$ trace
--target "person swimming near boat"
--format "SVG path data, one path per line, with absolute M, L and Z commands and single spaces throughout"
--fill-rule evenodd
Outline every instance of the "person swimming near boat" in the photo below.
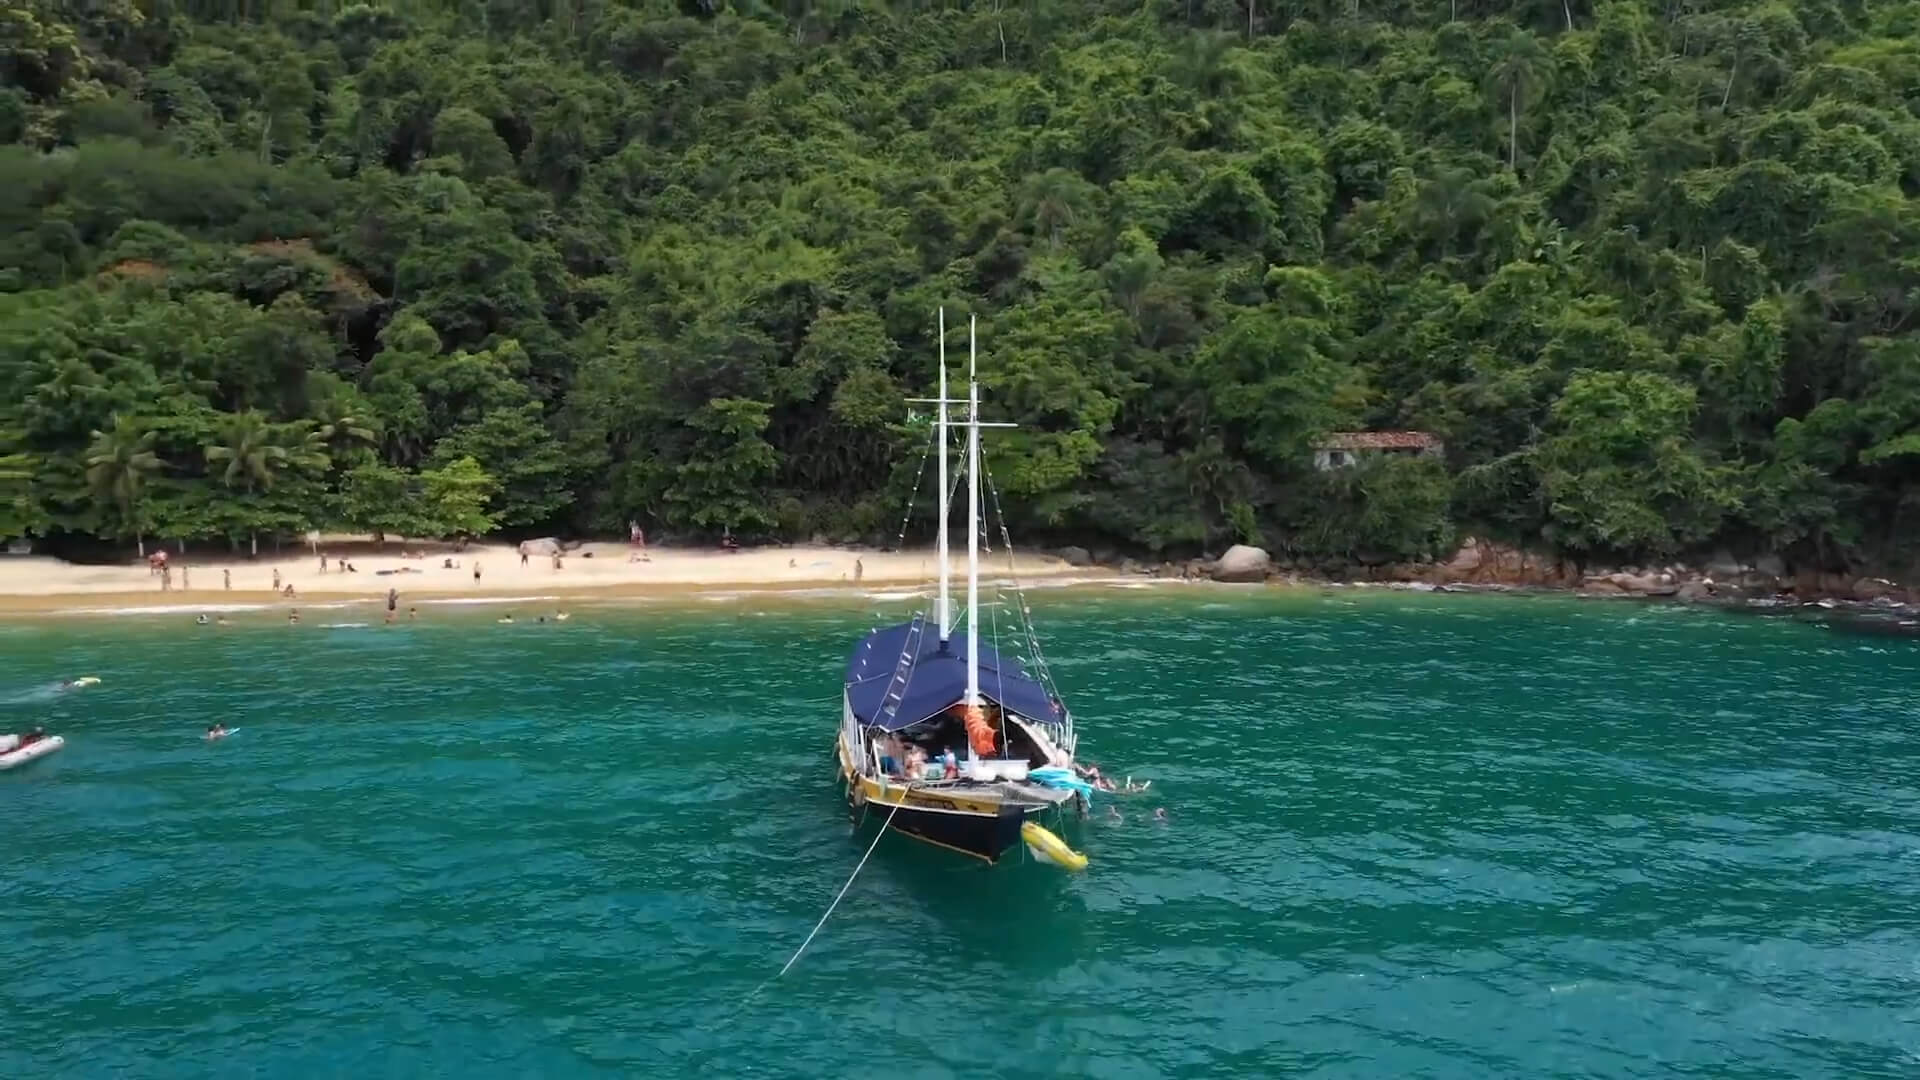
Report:
M 1083 766 L 1075 764 L 1074 768 L 1090 783 L 1098 790 L 1112 792 L 1116 790 L 1112 782 L 1102 775 L 1097 764 L 1090 764 Z
M 1107 808 L 1107 821 L 1117 824 L 1124 823 L 1124 817 L 1115 806 L 1109 804 Z
M 207 728 L 205 737 L 207 741 L 213 741 L 227 736 L 230 732 L 223 724 L 215 723 Z
M 210 621 L 208 614 L 202 613 L 195 618 L 196 625 L 204 626 L 209 624 L 211 620 Z
M 1153 816 L 1155 821 L 1164 823 L 1168 821 L 1167 811 L 1165 807 L 1156 807 Z

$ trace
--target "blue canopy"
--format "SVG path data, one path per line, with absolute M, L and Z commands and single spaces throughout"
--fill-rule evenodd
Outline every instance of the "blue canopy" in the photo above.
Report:
M 963 701 L 968 680 L 964 639 L 950 641 L 943 652 L 936 628 L 918 619 L 872 632 L 854 649 L 847 666 L 846 688 L 854 716 L 863 724 L 898 731 L 927 719 Z M 1064 712 L 1046 688 L 1027 675 L 1017 659 L 1003 657 L 984 644 L 979 648 L 980 694 L 1010 712 L 1031 719 L 1059 722 Z M 910 650 L 914 655 L 909 676 L 897 707 L 889 710 L 887 702 L 904 654 Z

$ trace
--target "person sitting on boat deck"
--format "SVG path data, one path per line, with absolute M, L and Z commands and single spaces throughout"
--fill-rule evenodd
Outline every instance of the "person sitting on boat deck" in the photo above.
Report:
M 927 758 L 926 750 L 917 744 L 909 744 L 906 750 L 906 774 L 908 779 L 925 779 Z
M 903 776 L 903 766 L 906 756 L 902 742 L 896 733 L 888 733 L 881 746 L 881 767 L 884 774 L 890 776 Z

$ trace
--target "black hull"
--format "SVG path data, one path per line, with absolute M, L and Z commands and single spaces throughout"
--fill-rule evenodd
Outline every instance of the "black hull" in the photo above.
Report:
M 1025 819 L 1025 810 L 1018 806 L 1003 806 L 998 816 L 917 809 L 905 806 L 893 813 L 891 829 L 927 843 L 981 859 L 992 865 L 1021 842 L 1020 829 Z M 869 817 L 884 821 L 891 808 L 876 805 L 869 808 Z

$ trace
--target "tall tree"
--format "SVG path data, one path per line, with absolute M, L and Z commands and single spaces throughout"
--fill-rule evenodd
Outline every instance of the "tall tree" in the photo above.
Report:
M 1536 37 L 1526 30 L 1515 28 L 1496 46 L 1493 64 L 1488 73 L 1489 82 L 1495 93 L 1504 98 L 1509 120 L 1509 168 L 1517 172 L 1518 148 L 1518 127 L 1523 109 L 1535 99 L 1546 85 L 1552 71 L 1550 58 Z
M 255 411 L 231 415 L 224 423 L 220 443 L 205 447 L 205 455 L 209 463 L 225 463 L 220 475 L 223 484 L 230 490 L 238 489 L 250 498 L 257 492 L 272 489 L 278 471 L 294 460 L 298 451 L 291 452 L 282 442 L 283 433 L 275 431 L 262 415 Z M 248 530 L 251 555 L 258 556 L 258 529 L 250 519 Z
M 134 537 L 140 557 L 145 557 L 144 534 L 146 525 L 143 498 L 147 479 L 162 468 L 162 461 L 154 451 L 156 435 L 152 429 L 130 416 L 115 414 L 110 429 L 92 431 L 90 445 L 86 453 L 86 482 L 95 494 L 110 501 L 117 511 L 116 535 Z

